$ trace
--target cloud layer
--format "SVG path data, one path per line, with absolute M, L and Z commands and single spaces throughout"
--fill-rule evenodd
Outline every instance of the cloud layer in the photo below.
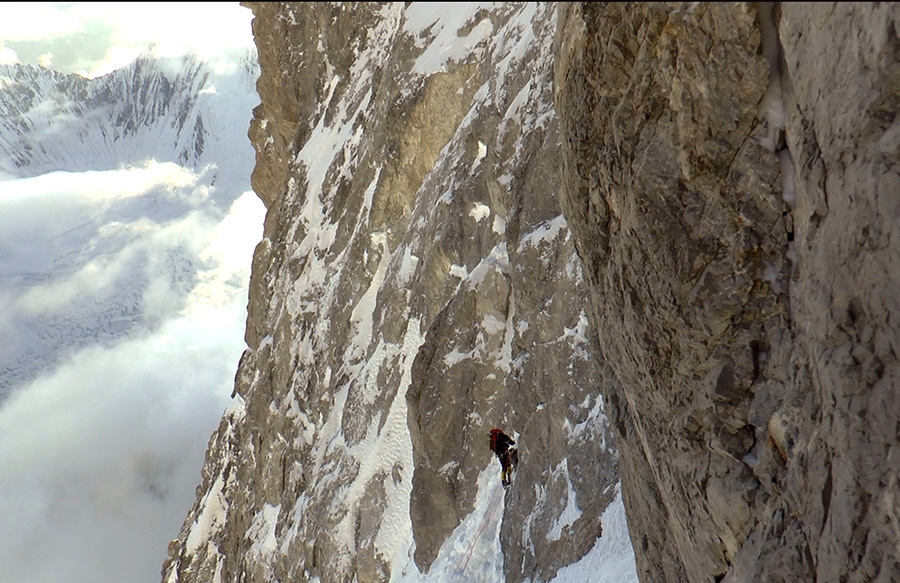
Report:
M 193 51 L 206 60 L 227 62 L 226 57 L 251 45 L 250 29 L 251 11 L 235 2 L 185 3 L 166 2 L 92 3 L 0 3 L 0 64 L 19 61 L 29 64 L 49 66 L 66 73 L 78 72 L 91 78 L 105 74 L 125 65 L 152 46 L 159 56 L 174 56 Z
M 208 440 L 230 398 L 236 366 L 242 350 L 251 255 L 262 229 L 264 207 L 248 188 L 252 151 L 245 139 L 251 108 L 257 103 L 252 88 L 227 84 L 252 45 L 250 10 L 236 3 L 0 3 L 0 64 L 22 62 L 95 77 L 125 65 L 143 51 L 169 58 L 191 51 L 225 75 L 202 96 L 209 131 L 216 133 L 206 144 L 212 166 L 196 169 L 152 160 L 117 170 L 75 172 L 109 165 L 92 163 L 90 143 L 66 151 L 54 167 L 68 170 L 25 179 L 0 178 L 0 410 L 0 583 L 157 583 L 168 541 L 175 537 L 193 501 Z M 30 136 L 48 145 L 65 136 L 71 115 L 39 117 L 47 133 Z M 166 135 L 152 142 L 166 148 Z M 145 154 L 137 153 L 127 161 L 140 161 Z
M 80 349 L 57 352 L 57 365 L 18 385 L 0 408 L 0 527 L 0 583 L 84 582 L 113 581 L 120 583 L 157 581 L 168 541 L 175 536 L 193 500 L 207 442 L 229 400 L 237 360 L 242 352 L 250 258 L 260 235 L 265 208 L 250 191 L 239 196 L 225 215 L 210 200 L 209 176 L 173 165 L 151 162 L 139 168 L 103 172 L 61 173 L 3 183 L 0 211 L 0 299 L 11 308 L 0 313 L 0 331 L 22 350 L 57 330 L 64 342 L 82 326 L 88 333 L 98 314 L 116 314 L 128 321 L 119 333 L 82 337 Z M 21 335 L 25 330 L 38 330 L 33 338 Z

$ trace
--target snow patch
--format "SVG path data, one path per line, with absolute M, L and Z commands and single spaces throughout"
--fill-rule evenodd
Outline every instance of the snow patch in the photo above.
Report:
M 448 62 L 462 61 L 493 33 L 493 26 L 487 17 L 482 18 L 466 36 L 460 36 L 460 31 L 473 21 L 481 10 L 489 10 L 494 6 L 490 3 L 461 3 L 453 5 L 453 10 L 447 10 L 445 5 L 420 2 L 410 4 L 405 13 L 404 31 L 415 38 L 417 46 L 425 46 L 425 50 L 417 59 L 412 69 L 413 72 L 427 76 L 440 71 L 445 71 Z M 424 37 L 430 37 L 430 41 L 426 41 Z
M 454 349 L 447 352 L 443 358 L 443 362 L 446 367 L 450 368 L 463 361 L 474 358 L 474 351 L 460 352 L 458 350 Z
M 403 249 L 403 254 L 399 269 L 396 274 L 396 284 L 402 287 L 407 285 L 412 279 L 415 273 L 419 263 L 419 258 L 412 254 L 409 246 Z
M 542 243 L 552 241 L 558 237 L 561 232 L 567 229 L 567 225 L 564 216 L 560 215 L 549 221 L 544 221 L 536 228 L 522 236 L 519 242 L 518 250 L 521 252 L 528 247 L 537 247 Z
M 467 279 L 468 288 L 473 290 L 484 281 L 488 274 L 492 271 L 496 271 L 502 274 L 509 273 L 509 268 L 506 244 L 507 243 L 503 242 L 496 245 L 486 257 L 482 259 L 476 267 L 472 270 Z
M 581 310 L 578 321 L 573 328 L 564 327 L 563 335 L 557 340 L 564 342 L 571 343 L 574 356 L 586 362 L 590 357 L 588 349 L 589 342 L 588 335 L 589 326 L 585 310 Z
M 477 202 L 473 204 L 473 208 L 469 211 L 468 215 L 473 218 L 476 222 L 480 222 L 484 219 L 489 217 L 491 213 L 490 207 L 482 203 Z
M 468 272 L 467 267 L 455 264 L 451 264 L 449 271 L 449 275 L 456 277 L 462 280 L 468 279 Z
M 782 178 L 782 194 L 783 200 L 789 209 L 793 209 L 795 202 L 795 167 L 788 148 L 784 148 L 779 152 L 779 156 Z
M 601 396 L 597 394 L 595 404 L 588 414 L 586 419 L 579 423 L 573 425 L 567 418 L 563 424 L 563 429 L 566 433 L 570 441 L 575 440 L 583 440 L 598 434 L 604 436 L 608 423 L 608 419 L 604 411 L 604 403 Z M 582 408 L 589 405 L 590 397 L 587 398 L 586 403 L 582 404 Z M 606 449 L 605 439 L 603 439 L 601 448 Z
M 493 232 L 497 234 L 501 235 L 505 234 L 506 226 L 506 219 L 495 214 L 492 228 Z
M 556 541 L 560 539 L 562 535 L 563 529 L 572 525 L 581 517 L 582 513 L 577 504 L 577 496 L 572 484 L 568 468 L 568 460 L 564 459 L 557 467 L 554 473 L 561 473 L 565 475 L 567 486 L 567 502 L 565 507 L 561 513 L 554 522 L 546 536 L 548 541 Z
M 486 156 L 487 152 L 487 147 L 483 142 L 479 141 L 478 144 L 478 151 L 474 160 L 471 168 L 470 173 L 474 174 L 474 173 L 481 164 Z M 460 92 L 462 89 L 460 87 Z
M 383 285 L 389 262 L 390 256 L 386 234 L 381 232 L 371 234 L 371 241 L 373 245 L 381 247 L 381 257 L 376 272 L 373 277 L 368 288 L 352 311 L 350 320 L 356 329 L 356 333 L 347 350 L 346 361 L 353 361 L 363 355 L 372 338 L 373 321 L 376 305 L 377 295 Z
M 234 398 L 225 410 L 224 415 L 232 420 L 231 423 L 236 423 L 242 420 L 246 414 L 246 405 L 242 396 L 236 393 Z
M 781 133 L 785 127 L 785 113 L 782 86 L 780 78 L 780 53 L 778 32 L 772 18 L 773 2 L 760 2 L 758 5 L 759 17 L 761 25 L 761 38 L 762 50 L 769 64 L 769 83 L 766 91 L 759 105 L 759 117 L 767 121 L 768 129 L 767 135 L 762 141 L 762 145 L 772 152 L 776 151 Z
M 764 269 L 761 277 L 764 281 L 768 282 L 772 290 L 776 294 L 781 294 L 781 286 L 778 280 L 779 270 L 771 262 L 763 260 Z
M 390 583 L 495 583 L 503 580 L 502 568 L 503 558 L 499 535 L 505 504 L 505 491 L 499 480 L 499 473 L 495 463 L 492 459 L 480 474 L 477 481 L 477 491 L 474 510 L 463 519 L 441 547 L 428 572 L 424 574 L 420 572 L 410 556 L 407 563 L 394 563 Z
M 276 541 L 276 532 L 281 506 L 266 503 L 255 515 L 246 534 L 246 538 L 252 541 L 250 552 L 260 557 L 264 557 L 274 554 L 277 546 Z
M 506 322 L 497 318 L 491 314 L 485 314 L 482 320 L 481 326 L 487 333 L 493 335 L 506 331 Z
M 209 491 L 204 494 L 200 504 L 201 510 L 190 529 L 186 542 L 186 551 L 192 554 L 196 552 L 204 542 L 208 542 L 212 533 L 224 526 L 227 503 L 224 496 L 224 477 L 219 474 Z
M 633 549 L 628 532 L 624 506 L 621 495 L 621 485 L 616 484 L 616 497 L 603 513 L 601 518 L 602 534 L 596 541 L 594 547 L 578 561 L 559 570 L 548 583 L 583 583 L 587 581 L 594 583 L 638 583 Z

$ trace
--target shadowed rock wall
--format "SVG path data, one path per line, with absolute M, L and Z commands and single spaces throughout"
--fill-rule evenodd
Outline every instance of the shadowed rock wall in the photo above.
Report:
M 603 354 L 619 382 L 606 398 L 616 407 L 623 491 L 639 569 L 643 581 L 891 581 L 900 578 L 897 486 L 900 406 L 895 398 L 900 372 L 897 361 L 900 224 L 897 155 L 898 68 L 897 5 L 861 4 L 745 4 L 596 4 L 565 5 L 557 38 L 556 98 L 564 139 L 565 181 L 563 208 L 585 266 L 592 311 Z

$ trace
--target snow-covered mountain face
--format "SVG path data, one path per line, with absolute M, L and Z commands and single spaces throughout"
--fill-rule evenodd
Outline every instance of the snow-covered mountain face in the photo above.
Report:
M 258 156 L 252 184 L 268 208 L 264 238 L 254 256 L 246 350 L 238 370 L 235 399 L 211 441 L 199 496 L 165 562 L 165 581 L 422 581 L 577 580 L 590 570 L 596 580 L 635 581 L 634 565 L 617 490 L 616 457 L 600 388 L 609 381 L 588 328 L 582 272 L 558 198 L 559 136 L 553 104 L 552 59 L 556 6 L 533 4 L 390 4 L 260 3 L 252 6 L 261 67 L 260 98 L 250 132 Z M 488 447 L 488 432 L 499 425 L 517 440 L 521 459 L 509 490 L 499 485 L 499 464 Z
M 240 195 L 247 190 L 253 157 L 243 122 L 258 100 L 254 85 L 259 72 L 254 54 L 248 54 L 229 70 L 218 71 L 192 57 L 159 59 L 146 55 L 124 68 L 94 80 L 27 65 L 0 65 L 0 206 L 0 222 L 6 251 L 0 263 L 0 291 L 8 307 L 0 324 L 13 340 L 0 346 L 0 397 L 80 346 L 106 342 L 138 329 L 152 330 L 188 296 L 206 265 L 198 257 L 209 242 L 193 235 L 220 221 Z

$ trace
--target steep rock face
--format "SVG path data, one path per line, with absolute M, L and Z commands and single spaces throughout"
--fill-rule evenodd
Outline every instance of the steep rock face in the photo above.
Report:
M 619 379 L 607 396 L 616 411 L 621 479 L 639 571 L 643 581 L 890 581 L 900 579 L 897 485 L 898 456 L 897 350 L 898 242 L 898 64 L 897 5 L 759 5 L 727 4 L 597 4 L 562 7 L 557 38 L 556 97 L 563 132 L 566 188 L 561 202 L 583 261 L 603 356 Z
M 497 471 L 483 440 L 493 424 L 515 429 L 523 455 L 516 482 L 505 495 L 500 537 L 506 581 L 547 581 L 559 567 L 579 558 L 601 534 L 600 515 L 613 496 L 616 479 L 608 426 L 618 438 L 620 479 L 640 575 L 643 581 L 890 581 L 900 579 L 897 386 L 898 208 L 899 8 L 883 4 L 568 4 L 512 5 L 431 19 L 419 5 L 254 4 L 262 70 L 259 107 L 250 131 L 258 156 L 253 185 L 268 207 L 265 236 L 255 255 L 246 351 L 237 374 L 235 402 L 212 439 L 199 496 L 166 563 L 165 580 L 411 580 L 434 564 Z
M 476 497 L 486 487 L 502 502 L 502 554 L 490 579 L 543 580 L 584 555 L 601 536 L 600 516 L 616 495 L 615 457 L 599 390 L 613 378 L 601 364 L 588 327 L 581 268 L 558 202 L 559 134 L 552 102 L 552 45 L 556 27 L 556 5 L 501 5 L 487 10 L 465 6 L 436 14 L 425 4 L 251 4 L 262 72 L 258 86 L 261 99 L 249 132 L 258 154 L 252 184 L 268 208 L 264 237 L 254 256 L 245 351 L 237 373 L 235 401 L 212 438 L 198 498 L 164 566 L 165 581 L 388 581 L 429 571 L 457 526 L 473 513 Z M 503 494 L 486 436 L 493 425 L 514 432 L 522 458 L 512 487 Z

